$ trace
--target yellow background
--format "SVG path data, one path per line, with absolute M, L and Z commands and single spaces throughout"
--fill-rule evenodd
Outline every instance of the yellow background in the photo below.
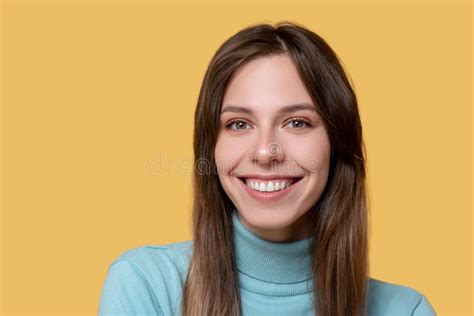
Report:
M 472 311 L 472 6 L 469 2 L 348 2 L 166 2 L 140 1 L 3 1 L 2 6 L 2 221 L 2 313 L 8 315 L 21 314 L 95 315 L 108 264 L 126 249 L 147 244 L 161 244 L 190 239 L 191 176 L 193 116 L 201 80 L 213 53 L 224 40 L 245 26 L 260 22 L 294 21 L 305 25 L 325 38 L 342 60 L 353 82 L 358 97 L 368 155 L 368 174 L 371 209 L 371 276 L 388 282 L 410 286 L 426 295 L 439 315 L 469 315 Z

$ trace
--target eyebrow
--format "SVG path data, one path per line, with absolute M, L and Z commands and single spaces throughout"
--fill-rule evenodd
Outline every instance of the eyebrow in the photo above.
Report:
M 294 112 L 300 110 L 308 110 L 316 113 L 315 107 L 311 104 L 307 103 L 297 103 L 299 104 L 294 104 L 285 106 L 281 108 L 278 112 L 278 114 L 286 114 Z M 225 106 L 223 110 L 221 111 L 221 115 L 226 112 L 243 113 L 251 115 L 253 112 L 252 110 L 246 107 L 235 105 L 227 105 L 229 106 Z

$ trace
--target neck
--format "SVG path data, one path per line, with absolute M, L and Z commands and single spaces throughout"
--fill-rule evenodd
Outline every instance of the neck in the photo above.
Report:
M 243 217 L 239 216 L 239 219 L 242 225 L 244 225 L 246 229 L 250 231 L 255 235 L 259 236 L 259 237 L 268 241 L 280 243 L 287 242 L 292 242 L 297 241 L 302 239 L 306 239 L 311 237 L 308 230 L 307 226 L 308 220 L 308 214 L 305 214 L 289 227 L 277 230 L 269 229 L 264 229 L 258 228 L 252 225 L 246 221 Z
M 270 295 L 293 295 L 298 293 L 302 294 L 312 290 L 312 278 L 311 265 L 312 257 L 310 251 L 310 245 L 312 241 L 312 237 L 289 242 L 275 242 L 264 239 L 247 228 L 241 221 L 235 209 L 232 214 L 232 218 L 234 230 L 234 243 L 237 269 L 242 287 L 255 292 Z

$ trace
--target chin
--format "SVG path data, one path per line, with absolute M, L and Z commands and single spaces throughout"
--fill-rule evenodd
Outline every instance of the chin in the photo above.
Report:
M 255 210 L 245 210 L 239 211 L 239 216 L 245 220 L 249 225 L 255 228 L 265 230 L 274 230 L 283 229 L 287 227 L 292 225 L 295 221 L 294 222 L 295 215 L 290 212 L 275 214 L 275 211 L 270 208 L 267 210 L 261 210 L 261 212 L 255 212 Z

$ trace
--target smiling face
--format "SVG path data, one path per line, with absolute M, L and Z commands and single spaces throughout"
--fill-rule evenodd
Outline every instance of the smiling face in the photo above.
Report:
M 309 236 L 305 214 L 319 199 L 327 183 L 331 148 L 327 132 L 322 120 L 315 110 L 315 106 L 303 83 L 291 58 L 286 55 L 272 55 L 253 60 L 240 67 L 233 75 L 225 91 L 221 110 L 219 135 L 215 149 L 215 158 L 219 179 L 225 191 L 237 209 L 240 220 L 250 230 L 264 239 L 279 242 L 298 240 Z

